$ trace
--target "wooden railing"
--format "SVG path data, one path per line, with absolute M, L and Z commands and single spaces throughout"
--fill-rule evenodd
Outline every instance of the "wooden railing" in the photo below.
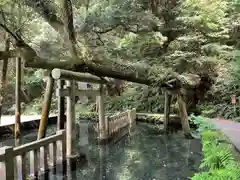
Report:
M 116 114 L 112 116 L 106 117 L 106 133 L 108 137 L 113 135 L 114 134 L 118 132 L 123 128 L 129 125 L 131 125 L 135 122 L 136 118 L 136 109 L 132 109 L 118 114 Z M 99 133 L 99 123 L 97 123 L 96 131 Z
M 26 144 L 19 146 L 14 148 L 10 146 L 5 146 L 7 147 L 0 148 L 0 172 L 1 180 L 9 180 L 20 179 L 24 180 L 28 178 L 28 176 L 36 176 L 40 172 L 44 172 L 48 170 L 56 165 L 58 160 L 62 161 L 66 159 L 66 130 L 62 130 L 57 132 L 57 134 L 43 139 Z M 29 155 L 30 169 L 27 169 L 27 155 Z
M 130 124 L 130 121 L 128 116 L 129 112 L 130 111 L 127 111 L 116 115 L 110 116 L 108 119 L 108 123 L 107 127 L 108 131 L 108 135 L 111 135 L 117 132 L 124 127 L 125 127 Z

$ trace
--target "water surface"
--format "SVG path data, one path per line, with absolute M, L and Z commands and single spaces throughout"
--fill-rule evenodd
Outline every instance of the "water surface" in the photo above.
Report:
M 116 143 L 105 146 L 96 146 L 96 134 L 92 132 L 92 123 L 82 122 L 80 126 L 80 135 L 77 147 L 78 152 L 86 154 L 87 160 L 88 161 L 83 164 L 78 163 L 76 170 L 63 175 L 62 173 L 50 174 L 47 179 L 56 180 L 135 180 L 188 180 L 194 173 L 198 171 L 201 159 L 202 159 L 201 152 L 201 145 L 200 141 L 195 139 L 191 140 L 185 139 L 181 133 L 177 133 L 168 135 L 163 135 L 159 130 L 159 128 L 154 125 L 143 123 L 139 123 L 131 133 Z M 34 131 L 25 135 L 24 142 L 29 142 L 36 139 L 36 132 Z M 10 138 L 8 138 L 2 142 L 1 146 L 14 144 L 14 141 Z M 48 128 L 48 134 L 52 134 L 55 130 L 54 126 L 53 127 Z

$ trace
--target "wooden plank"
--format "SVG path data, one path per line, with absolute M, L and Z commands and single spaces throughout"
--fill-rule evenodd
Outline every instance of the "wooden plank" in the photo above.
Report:
M 12 125 L 16 124 L 15 123 L 15 116 L 13 116 L 5 115 L 1 117 L 1 122 L 0 127 Z M 41 117 L 40 115 L 21 115 L 21 123 L 29 122 L 34 121 L 40 121 Z M 48 117 L 56 117 L 56 115 L 52 114 Z
M 35 150 L 30 151 L 30 171 L 31 175 L 35 176 L 36 174 L 37 176 L 39 164 L 39 160 L 38 156 L 39 152 L 36 148 Z
M 57 152 L 57 143 L 55 142 L 54 141 L 51 145 L 51 156 L 52 166 L 54 167 L 56 165 L 57 155 L 56 150 Z
M 43 146 L 47 145 L 51 143 L 62 139 L 62 135 L 60 134 L 55 134 L 57 135 L 53 135 L 49 137 L 47 137 L 43 139 L 41 139 L 37 141 L 22 145 L 23 146 L 15 147 L 14 150 L 14 156 L 17 156 L 35 149 L 39 149 L 42 145 Z
M 1 179 L 4 178 L 2 179 L 9 180 L 13 180 L 14 178 L 14 164 L 13 159 L 14 161 L 13 157 L 14 159 L 13 152 L 13 147 L 7 146 L 6 146 L 0 149 L 0 151 L 1 154 L 4 154 L 5 158 L 3 163 L 1 163 L 1 167 L 3 164 L 4 169 L 4 173 L 2 177 L 1 175 Z
M 27 178 L 27 174 L 26 159 L 26 153 L 24 153 L 20 156 L 19 157 L 19 158 L 21 165 L 21 171 L 22 179 L 26 179 Z

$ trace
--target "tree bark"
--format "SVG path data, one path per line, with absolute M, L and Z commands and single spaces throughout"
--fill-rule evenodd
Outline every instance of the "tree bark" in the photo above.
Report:
M 181 121 L 184 134 L 187 138 L 192 138 L 191 132 L 190 131 L 190 127 L 188 117 L 186 106 L 186 101 L 185 103 L 183 95 L 179 93 L 177 96 L 178 106 L 179 110 L 179 114 Z
M 170 108 L 171 104 L 172 96 L 171 94 L 168 94 L 168 92 L 165 92 L 165 99 L 164 114 L 164 131 L 167 132 L 169 127 L 167 126 L 169 126 L 170 114 Z
M 66 33 L 68 35 L 69 47 L 72 57 L 74 57 L 74 59 L 78 59 L 77 50 L 75 44 L 76 46 L 77 41 L 76 40 L 76 36 L 73 21 L 73 15 L 72 4 L 71 0 L 62 0 L 63 2 L 63 14 L 64 20 L 63 20 Z
M 19 56 L 16 61 L 16 78 L 15 95 L 15 102 L 16 106 L 15 113 L 15 139 L 20 139 L 21 131 L 21 104 L 20 100 L 21 84 L 21 59 Z
M 64 116 L 65 110 L 65 98 L 60 96 L 57 97 L 58 101 L 58 114 L 57 129 L 59 130 L 64 129 L 65 119 L 65 114 Z M 59 89 L 63 89 L 64 85 L 64 80 L 58 80 L 57 83 L 58 83 L 58 87 Z
M 1 119 L 2 112 L 2 108 L 4 100 L 5 89 L 6 85 L 7 74 L 8 66 L 8 57 L 6 57 L 3 59 L 2 72 L 2 73 L 0 85 L 0 117 Z M 10 37 L 8 36 L 6 36 L 5 45 L 5 51 L 8 52 L 10 47 Z
M 54 80 L 51 76 L 51 74 L 49 71 L 45 93 L 44 101 L 42 105 L 42 111 L 40 123 L 38 133 L 38 139 L 41 139 L 45 137 L 46 133 L 46 129 L 49 115 L 51 104 L 52 97 L 54 84 Z

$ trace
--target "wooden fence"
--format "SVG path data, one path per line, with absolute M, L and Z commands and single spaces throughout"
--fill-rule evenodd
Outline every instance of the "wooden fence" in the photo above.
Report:
M 129 125 L 131 126 L 135 121 L 136 119 L 136 109 L 132 109 L 118 114 L 116 114 L 112 116 L 106 117 L 106 130 L 107 138 L 111 137 L 112 136 L 116 133 L 120 131 L 123 128 Z M 97 123 L 97 127 L 96 130 L 99 134 L 99 123 Z
M 20 146 L 14 148 L 10 146 L 5 146 L 7 147 L 0 148 L 0 171 L 1 180 L 9 180 L 20 179 L 24 180 L 29 177 L 36 176 L 39 171 L 43 173 L 56 165 L 58 160 L 64 161 L 66 158 L 66 130 L 60 130 L 56 134 L 49 137 Z M 27 155 L 29 155 L 30 169 L 27 169 Z

